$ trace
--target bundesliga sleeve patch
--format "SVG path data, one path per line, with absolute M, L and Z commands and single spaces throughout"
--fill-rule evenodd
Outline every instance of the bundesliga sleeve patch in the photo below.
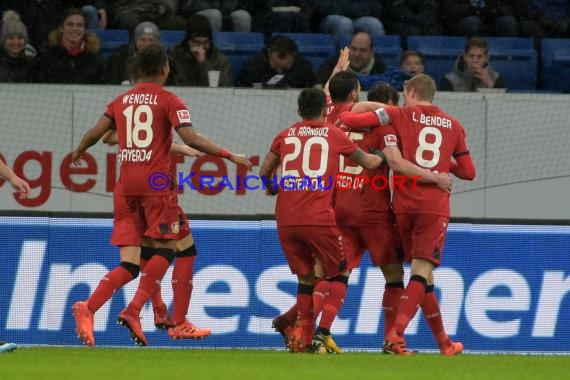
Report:
M 191 125 L 191 121 L 190 112 L 187 110 L 178 110 L 177 112 L 177 116 L 181 124 L 184 123 L 190 123 Z
M 392 134 L 387 134 L 389 135 L 384 136 L 384 141 L 386 146 L 397 146 L 397 136 Z
M 378 118 L 381 125 L 389 124 L 390 118 L 388 114 L 384 108 L 380 108 L 375 111 L 374 111 Z

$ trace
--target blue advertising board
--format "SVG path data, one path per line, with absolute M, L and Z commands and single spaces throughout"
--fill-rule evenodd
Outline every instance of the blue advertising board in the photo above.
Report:
M 445 327 L 451 337 L 464 343 L 467 351 L 570 353 L 570 226 L 543 226 L 450 224 L 442 264 L 435 272 L 437 294 L 440 300 Z M 0 217 L 0 235 L 3 241 L 0 256 L 0 338 L 20 344 L 81 345 L 75 334 L 71 306 L 75 301 L 85 299 L 97 285 L 102 276 L 119 262 L 118 249 L 108 244 L 113 221 L 106 219 L 29 217 Z M 155 330 L 151 305 L 146 305 L 141 314 L 143 329 L 150 345 L 158 347 L 209 347 L 282 348 L 282 338 L 270 328 L 272 319 L 289 308 L 295 301 L 296 279 L 290 272 L 279 245 L 274 221 L 193 221 L 191 225 L 198 250 L 193 284 L 194 288 L 188 318 L 198 326 L 213 329 L 213 336 L 201 341 L 172 341 L 164 331 Z M 345 350 L 380 350 L 383 327 L 381 304 L 384 282 L 380 270 L 371 266 L 367 257 L 350 278 L 346 302 L 332 328 L 337 343 Z M 135 292 L 137 280 L 120 291 L 96 313 L 95 337 L 97 346 L 131 346 L 128 331 L 116 324 L 116 318 Z M 437 346 L 423 318 L 420 312 L 405 331 L 409 347 L 422 351 L 436 350 Z M 171 268 L 162 283 L 163 298 L 168 305 L 172 303 Z

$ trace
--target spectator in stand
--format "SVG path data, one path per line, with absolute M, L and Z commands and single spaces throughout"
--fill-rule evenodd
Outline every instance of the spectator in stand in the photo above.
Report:
M 489 63 L 489 52 L 485 40 L 479 37 L 472 37 L 467 42 L 463 54 L 458 57 L 453 71 L 446 74 L 440 86 L 440 91 L 469 92 L 473 92 L 480 88 L 506 88 L 507 86 L 502 76 L 491 67 Z
M 232 76 L 231 65 L 228 57 L 221 52 L 214 44 L 212 37 L 212 28 L 207 17 L 201 14 L 195 14 L 189 17 L 187 26 L 185 39 L 178 45 L 174 49 L 172 57 L 173 63 L 177 67 L 176 78 L 177 85 L 190 86 L 209 86 L 208 71 L 220 71 L 219 82 L 219 87 L 229 87 L 233 85 L 232 80 Z
M 248 1 L 238 0 L 186 0 L 181 3 L 179 13 L 187 17 L 195 13 L 203 15 L 207 17 L 212 27 L 213 31 L 229 30 L 237 32 L 250 32 L 252 25 L 252 18 L 249 12 L 245 10 L 245 6 Z
M 4 13 L 2 19 L 2 28 L 0 34 L 0 40 L 2 47 L 0 51 L 0 82 L 35 82 L 37 74 L 37 62 L 36 51 L 32 46 L 28 44 L 28 38 L 27 29 L 16 12 L 9 10 Z
M 265 47 L 242 67 L 236 78 L 235 85 L 239 87 L 258 87 L 297 88 L 303 88 L 312 87 L 315 83 L 315 77 L 311 63 L 305 58 L 297 52 L 297 45 L 289 37 L 278 35 L 272 38 L 266 47 Z
M 321 33 L 325 33 L 332 34 L 336 36 L 343 34 L 354 34 L 355 31 L 365 31 L 374 36 L 378 36 L 385 35 L 384 25 L 379 18 L 383 8 L 380 1 L 339 0 L 311 1 L 305 0 L 306 6 L 302 7 L 305 13 L 310 17 L 313 27 L 312 29 Z
M 75 8 L 69 8 L 64 11 L 58 28 L 49 33 L 48 46 L 40 56 L 39 72 L 41 82 L 75 84 L 99 84 L 106 83 L 106 74 L 104 61 L 100 51 L 100 41 L 96 35 L 86 30 L 86 18 L 82 10 Z
M 383 61 L 380 56 L 375 54 L 371 36 L 368 32 L 357 32 L 352 38 L 349 47 L 349 66 L 347 70 L 358 75 L 363 74 L 363 75 L 380 74 L 385 72 L 387 66 Z M 325 61 L 319 70 L 317 76 L 317 83 L 324 85 L 331 75 L 339 57 L 338 55 L 332 57 Z
M 443 29 L 439 23 L 439 0 L 393 0 L 385 2 L 383 18 L 389 34 L 399 35 L 404 38 L 411 35 L 443 35 Z
M 178 0 L 116 0 L 113 5 L 114 13 L 114 19 L 113 26 L 117 29 L 127 29 L 132 34 L 137 25 L 145 21 L 150 21 L 157 25 L 160 29 L 167 30 L 183 30 L 185 27 L 185 18 L 176 14 L 178 7 Z
M 518 33 L 518 22 L 514 15 L 514 10 L 517 6 L 517 2 L 504 1 L 500 0 L 441 0 L 441 13 L 442 19 L 448 27 L 447 33 L 452 35 L 481 36 L 517 37 Z
M 311 31 L 309 18 L 305 12 L 306 5 L 302 1 L 270 0 L 248 0 L 247 8 L 252 17 L 252 30 L 258 32 L 262 32 L 269 38 L 273 32 L 282 32 L 287 33 L 291 32 L 302 33 L 310 33 Z
M 138 52 L 144 47 L 154 43 L 159 43 L 160 39 L 160 32 L 157 26 L 153 22 L 146 21 L 139 24 L 135 29 L 133 37 L 130 43 L 121 46 L 108 58 L 106 63 L 108 83 L 114 84 L 131 85 L 133 81 L 131 77 L 131 63 Z M 175 66 L 171 64 L 171 71 L 165 84 L 170 86 L 176 84 L 175 79 Z
M 406 73 L 413 77 L 418 74 L 423 74 L 425 70 L 424 58 L 419 52 L 412 50 L 408 50 L 403 53 L 400 63 L 400 69 Z

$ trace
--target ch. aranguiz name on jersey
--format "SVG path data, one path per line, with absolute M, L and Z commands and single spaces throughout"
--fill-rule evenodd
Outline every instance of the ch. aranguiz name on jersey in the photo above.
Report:
M 301 137 L 308 136 L 316 136 L 329 137 L 329 127 L 317 127 L 303 126 L 298 127 L 293 127 L 289 128 L 288 132 L 288 136 L 297 136 Z

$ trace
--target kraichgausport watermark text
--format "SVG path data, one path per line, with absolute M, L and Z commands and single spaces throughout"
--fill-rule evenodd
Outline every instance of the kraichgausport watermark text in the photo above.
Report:
M 381 175 L 370 176 L 366 175 L 356 175 L 348 173 L 340 172 L 335 175 L 309 177 L 284 176 L 280 177 L 276 175 L 271 177 L 254 175 L 238 176 L 231 178 L 227 176 L 221 176 L 199 175 L 195 172 L 187 173 L 177 172 L 177 181 L 173 182 L 171 176 L 164 172 L 154 172 L 148 178 L 148 186 L 154 190 L 160 191 L 169 189 L 181 190 L 185 189 L 196 190 L 220 190 L 224 189 L 233 190 L 263 190 L 304 191 L 324 191 L 333 189 L 340 190 L 356 190 L 368 185 L 373 189 L 380 191 L 388 189 L 415 190 L 417 186 L 417 182 L 422 176 L 413 176 L 393 175 L 389 176 Z

